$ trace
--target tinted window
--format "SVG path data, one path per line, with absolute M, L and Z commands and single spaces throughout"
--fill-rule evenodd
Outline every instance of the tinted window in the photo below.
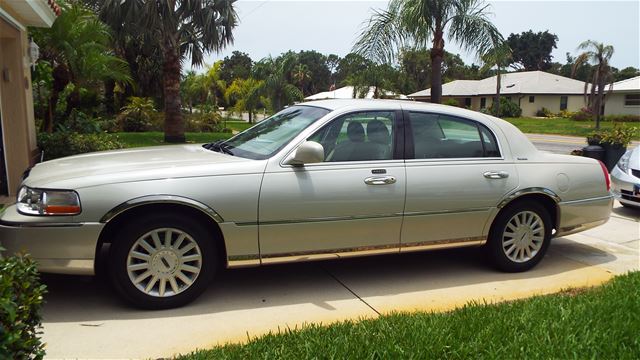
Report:
M 381 160 L 388 160 L 392 159 L 395 114 L 392 110 L 383 112 L 364 112 L 354 113 L 337 118 L 314 134 L 309 140 L 317 142 L 323 145 L 325 152 L 325 162 L 354 161 Z
M 484 126 L 476 122 L 445 115 L 410 112 L 410 120 L 414 142 L 415 159 L 447 158 L 499 157 L 500 155 L 496 140 L 492 133 Z

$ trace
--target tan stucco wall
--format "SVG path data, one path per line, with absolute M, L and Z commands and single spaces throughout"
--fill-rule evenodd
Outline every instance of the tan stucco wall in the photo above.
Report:
M 625 93 L 612 93 L 607 99 L 605 105 L 605 115 L 640 115 L 640 106 L 625 106 Z M 634 94 L 640 94 L 640 92 L 638 92 Z M 627 94 L 632 94 L 631 92 Z
M 31 81 L 27 55 L 28 38 L 26 32 L 17 28 L 2 18 L 0 18 L 0 108 L 2 112 L 3 139 L 6 162 L 9 195 L 14 195 L 19 185 L 22 173 L 31 163 L 37 148 L 31 89 Z

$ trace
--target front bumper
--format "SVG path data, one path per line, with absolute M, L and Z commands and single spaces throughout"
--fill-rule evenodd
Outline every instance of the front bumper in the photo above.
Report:
M 18 214 L 14 204 L 5 209 L 0 216 L 0 246 L 5 249 L 4 256 L 22 252 L 27 253 L 37 262 L 39 271 L 50 273 L 88 275 L 94 275 L 94 260 L 99 236 L 104 224 L 98 223 L 67 223 L 33 222 L 34 217 L 25 217 L 26 222 L 16 222 L 22 215 Z
M 612 187 L 612 191 L 616 199 L 620 202 L 627 205 L 640 207 L 640 179 L 634 176 L 624 172 L 616 165 L 611 172 Z

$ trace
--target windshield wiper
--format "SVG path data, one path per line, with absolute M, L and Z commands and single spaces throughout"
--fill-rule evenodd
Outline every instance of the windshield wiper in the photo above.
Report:
M 202 146 L 206 149 L 222 153 L 225 153 L 233 156 L 234 155 L 232 151 L 230 150 L 231 146 L 227 145 L 224 140 L 219 140 L 214 142 L 205 144 Z

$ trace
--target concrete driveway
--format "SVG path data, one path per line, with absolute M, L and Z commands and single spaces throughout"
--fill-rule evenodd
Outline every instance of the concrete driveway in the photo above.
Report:
M 44 310 L 44 340 L 49 358 L 151 358 L 169 356 L 228 342 L 238 342 L 267 332 L 299 327 L 306 323 L 329 323 L 341 320 L 372 317 L 393 311 L 431 310 L 436 311 L 450 309 L 473 301 L 494 302 L 556 292 L 564 288 L 596 285 L 608 280 L 614 275 L 640 269 L 639 241 L 640 235 L 640 212 L 623 208 L 618 205 L 609 223 L 601 227 L 553 241 L 545 259 L 531 272 L 507 275 L 488 268 L 477 249 L 467 249 L 266 267 L 225 271 L 200 299 L 184 308 L 165 311 L 138 311 L 120 303 L 104 280 L 63 276 L 48 276 L 44 278 L 49 289 Z

